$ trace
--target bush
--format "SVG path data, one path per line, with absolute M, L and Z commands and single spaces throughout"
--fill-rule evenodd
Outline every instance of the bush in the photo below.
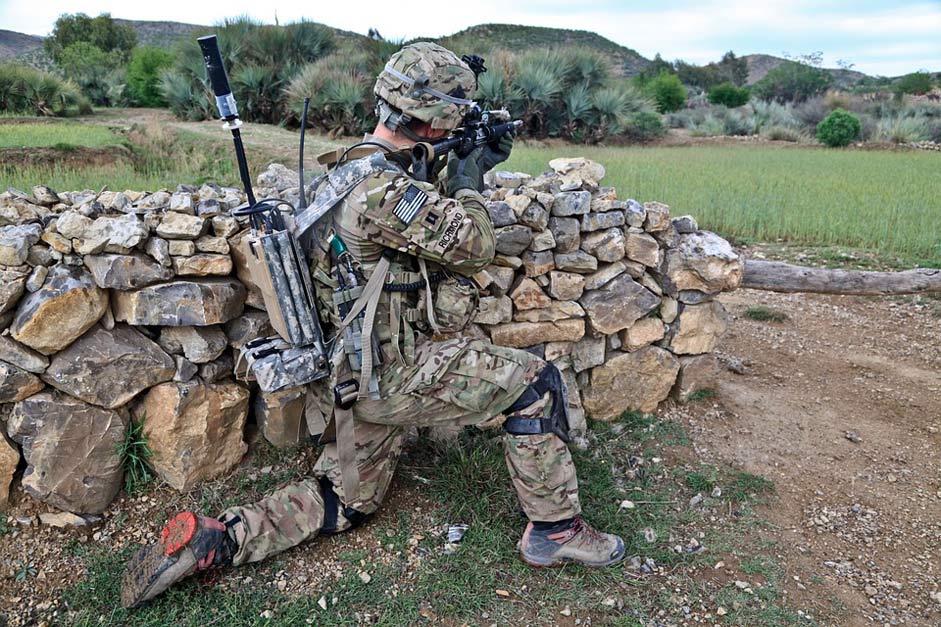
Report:
M 817 139 L 822 143 L 830 147 L 841 147 L 849 144 L 858 136 L 861 130 L 861 123 L 857 116 L 842 109 L 837 109 L 832 112 L 817 126 Z
M 647 142 L 663 136 L 665 132 L 661 116 L 651 111 L 640 111 L 631 115 L 625 129 L 625 135 L 632 140 L 640 142 Z
M 677 111 L 685 106 L 687 99 L 687 94 L 686 89 L 683 85 L 678 76 L 664 71 L 648 83 L 647 88 L 650 96 L 656 104 L 657 110 L 663 113 Z
M 749 89 L 737 87 L 729 82 L 725 82 L 716 86 L 709 90 L 708 97 L 709 102 L 713 104 L 722 105 L 730 108 L 734 108 L 742 106 L 748 103 L 750 96 Z
M 924 120 L 917 118 L 890 117 L 879 120 L 874 138 L 879 141 L 901 144 L 913 143 L 930 139 L 930 130 Z
M 159 89 L 160 73 L 172 64 L 173 58 L 169 52 L 158 48 L 148 47 L 139 47 L 134 50 L 126 74 L 126 80 L 130 96 L 137 105 L 144 107 L 163 107 L 168 105 L 166 99 Z
M 90 113 L 91 107 L 88 101 L 82 94 L 80 89 L 75 83 L 35 69 L 12 64 L 0 64 L 0 112 L 14 114 L 56 116 L 66 116 Z
M 900 78 L 894 87 L 895 94 L 911 94 L 920 95 L 931 91 L 933 87 L 933 82 L 931 74 L 924 72 L 915 72 L 904 75 Z
M 752 93 L 758 97 L 767 100 L 775 100 L 779 102 L 801 102 L 813 96 L 825 92 L 833 80 L 831 75 L 824 70 L 794 61 L 786 61 L 774 68 L 763 78 L 752 87 Z

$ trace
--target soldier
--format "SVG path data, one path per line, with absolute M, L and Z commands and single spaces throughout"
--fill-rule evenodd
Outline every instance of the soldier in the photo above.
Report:
M 453 53 L 432 43 L 415 43 L 394 54 L 376 81 L 378 125 L 356 148 L 332 154 L 332 172 L 314 191 L 341 199 L 311 235 L 322 244 L 309 246 L 322 317 L 337 332 L 361 312 L 363 348 L 358 363 L 335 357 L 333 378 L 312 384 L 313 395 L 325 421 L 335 425 L 336 438 L 326 444 L 310 479 L 287 485 L 257 503 L 228 509 L 215 519 L 184 511 L 169 521 L 156 544 L 144 547 L 130 560 L 123 579 L 122 598 L 125 607 L 137 606 L 197 570 L 255 562 L 322 535 L 353 529 L 377 510 L 386 494 L 409 426 L 469 425 L 503 429 L 507 467 L 528 522 L 518 545 L 523 560 L 536 567 L 575 563 L 597 567 L 617 564 L 625 554 L 621 537 L 597 532 L 582 519 L 575 468 L 567 446 L 566 403 L 561 375 L 553 365 L 525 351 L 496 346 L 476 338 L 439 339 L 466 327 L 476 307 L 477 292 L 468 278 L 493 260 L 494 232 L 480 192 L 484 173 L 509 157 L 513 137 L 477 149 L 464 159 L 451 153 L 437 185 L 416 180 L 406 174 L 408 149 L 416 142 L 442 138 L 459 125 L 473 103 L 469 98 L 477 86 L 475 73 Z M 335 306 L 339 274 L 347 270 L 370 280 L 345 321 Z M 322 243 L 332 236 L 344 242 L 355 264 L 345 268 L 329 258 Z M 350 383 L 358 398 L 350 406 L 333 392 Z

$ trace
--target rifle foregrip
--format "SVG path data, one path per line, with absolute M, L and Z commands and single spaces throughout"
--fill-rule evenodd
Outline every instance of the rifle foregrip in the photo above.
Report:
M 237 107 L 231 91 L 225 69 L 218 46 L 217 37 L 213 35 L 197 38 L 202 53 L 221 118 L 228 121 L 238 117 Z

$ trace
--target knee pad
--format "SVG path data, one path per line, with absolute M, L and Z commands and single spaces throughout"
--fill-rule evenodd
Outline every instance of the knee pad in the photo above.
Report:
M 368 519 L 370 515 L 344 505 L 340 500 L 334 489 L 333 483 L 325 476 L 321 476 L 319 480 L 322 495 L 324 502 L 324 522 L 319 534 L 330 535 L 358 527 Z M 341 514 L 349 524 L 349 527 L 340 528 L 339 518 Z
M 505 431 L 512 435 L 531 435 L 545 433 L 554 433 L 567 444 L 570 440 L 566 398 L 564 386 L 559 370 L 550 362 L 545 367 L 521 395 L 505 412 L 508 417 L 503 426 Z M 551 406 L 547 416 L 539 418 L 528 418 L 515 414 L 539 401 L 548 391 L 550 395 Z

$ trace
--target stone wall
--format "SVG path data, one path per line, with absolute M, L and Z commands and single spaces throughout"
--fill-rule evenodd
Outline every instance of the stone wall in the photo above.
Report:
M 46 187 L 0 193 L 0 417 L 9 440 L 0 435 L 0 508 L 6 503 L 11 480 L 23 457 L 22 487 L 31 497 L 71 512 L 97 513 L 105 509 L 122 487 L 119 448 L 131 419 L 141 422 L 158 476 L 181 491 L 233 469 L 247 449 L 243 435 L 247 421 L 253 420 L 267 440 L 283 448 L 304 441 L 306 394 L 301 388 L 266 395 L 232 378 L 237 349 L 250 339 L 273 334 L 258 292 L 246 275 L 236 244 L 248 230 L 226 212 L 245 201 L 240 190 L 209 185 L 156 192 L 56 192 Z M 601 186 L 604 167 L 584 159 L 559 159 L 539 177 L 506 172 L 488 174 L 489 211 L 497 230 L 497 259 L 474 278 L 483 290 L 478 317 L 470 332 L 503 345 L 525 348 L 557 364 L 564 374 L 575 430 L 584 429 L 584 418 L 611 419 L 628 409 L 651 411 L 672 392 L 681 399 L 708 382 L 712 351 L 725 328 L 724 310 L 712 297 L 739 284 L 743 264 L 725 240 L 700 230 L 691 217 L 671 218 L 666 205 L 617 199 L 613 189 Z M 297 197 L 297 175 L 275 164 L 259 177 L 259 197 L 276 195 L 289 199 Z

